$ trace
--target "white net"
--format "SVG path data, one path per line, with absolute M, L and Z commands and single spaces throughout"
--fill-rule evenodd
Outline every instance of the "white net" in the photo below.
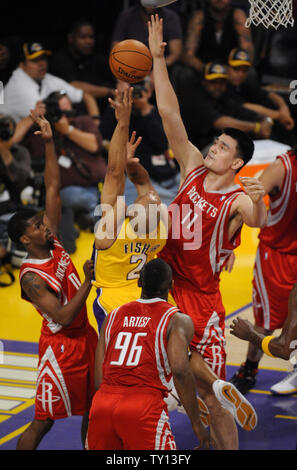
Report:
M 252 24 L 256 26 L 263 25 L 267 28 L 271 27 L 276 29 L 281 25 L 286 27 L 289 25 L 293 26 L 294 25 L 292 0 L 249 0 L 250 6 L 249 16 L 246 22 L 246 27 L 250 27 Z

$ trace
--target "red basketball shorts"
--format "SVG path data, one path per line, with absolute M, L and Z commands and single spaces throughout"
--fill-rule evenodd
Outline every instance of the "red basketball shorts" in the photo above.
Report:
M 212 294 L 206 294 L 194 290 L 192 286 L 186 286 L 175 282 L 172 293 L 175 301 L 179 309 L 184 313 L 190 316 L 194 324 L 195 331 L 194 336 L 190 345 L 190 349 L 196 351 L 201 354 L 204 359 L 220 379 L 225 380 L 226 374 L 226 361 L 225 338 L 224 334 L 225 326 L 225 312 L 219 290 Z
M 253 286 L 253 311 L 256 325 L 271 330 L 282 328 L 288 314 L 288 300 L 290 292 L 295 282 L 297 282 L 297 256 L 295 255 L 282 253 L 272 249 L 260 242 L 257 252 L 254 269 Z
M 80 336 L 70 337 L 60 333 L 50 336 L 41 334 L 39 345 L 39 362 L 38 375 L 36 389 L 35 412 L 35 419 L 42 420 L 50 419 L 54 420 L 76 415 L 84 415 L 90 408 L 91 402 L 95 391 L 94 384 L 94 366 L 95 352 L 98 340 L 97 333 L 89 324 Z
M 175 450 L 176 446 L 175 441 L 170 428 L 167 406 L 164 401 L 161 392 L 154 389 L 147 389 L 136 387 L 116 387 L 110 386 L 103 384 L 95 395 L 93 401 L 90 413 L 86 449 L 91 450 Z

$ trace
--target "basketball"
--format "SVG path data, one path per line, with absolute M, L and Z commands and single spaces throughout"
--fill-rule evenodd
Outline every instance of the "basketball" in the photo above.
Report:
M 141 81 L 148 75 L 152 68 L 152 56 L 147 46 L 141 42 L 133 39 L 131 39 L 122 41 L 115 45 L 110 54 L 109 59 L 109 65 L 112 72 L 117 79 L 130 83 L 136 83 Z

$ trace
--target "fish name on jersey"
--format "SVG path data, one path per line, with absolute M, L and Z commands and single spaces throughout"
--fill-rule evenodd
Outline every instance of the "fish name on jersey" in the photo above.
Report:
M 156 251 L 160 246 L 161 245 L 156 245 L 152 247 L 151 246 L 150 244 L 138 242 L 131 242 L 129 243 L 124 245 L 124 248 L 125 254 L 132 253 L 141 254 L 145 254 L 148 252 Z
M 129 317 L 125 316 L 124 319 L 123 323 L 123 327 L 146 327 L 149 322 L 151 319 L 150 317 L 136 316 L 131 316 Z
M 197 190 L 195 185 L 193 185 L 191 189 L 187 192 L 187 194 L 195 206 L 199 207 L 202 212 L 210 213 L 210 216 L 214 218 L 216 217 L 218 210 L 218 209 L 203 198 L 200 195 Z

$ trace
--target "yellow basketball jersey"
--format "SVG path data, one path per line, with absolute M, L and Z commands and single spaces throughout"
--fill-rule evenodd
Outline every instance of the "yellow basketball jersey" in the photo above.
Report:
M 130 224 L 129 218 L 126 218 L 122 225 L 119 235 L 110 248 L 103 250 L 95 250 L 95 279 L 94 286 L 99 287 L 110 287 L 112 288 L 130 286 L 134 285 L 137 289 L 137 283 L 141 269 L 145 264 L 153 259 L 162 250 L 166 243 L 167 239 L 167 233 L 165 225 L 161 222 L 155 232 L 148 235 L 144 235 L 143 238 L 137 235 Z

